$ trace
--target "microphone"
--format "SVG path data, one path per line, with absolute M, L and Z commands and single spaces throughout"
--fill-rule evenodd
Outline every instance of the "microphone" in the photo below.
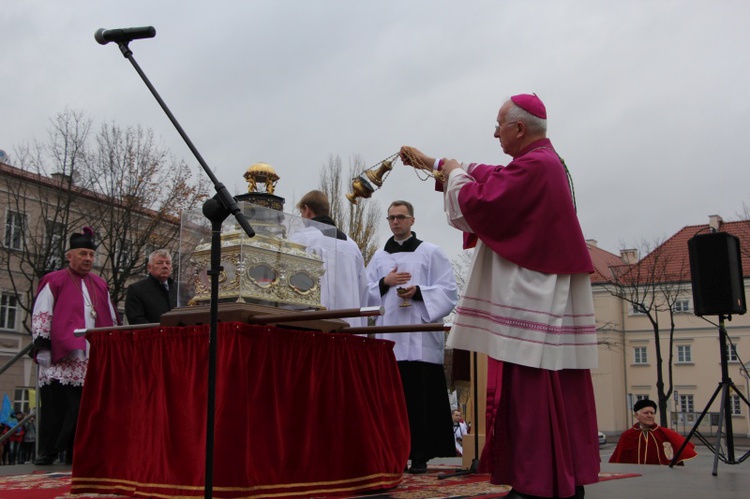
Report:
M 135 39 L 152 38 L 156 36 L 156 29 L 152 26 L 146 26 L 142 27 L 127 28 L 115 29 L 108 29 L 101 28 L 95 32 L 95 40 L 100 44 L 104 45 L 110 42 L 122 43 L 123 42 L 128 42 Z

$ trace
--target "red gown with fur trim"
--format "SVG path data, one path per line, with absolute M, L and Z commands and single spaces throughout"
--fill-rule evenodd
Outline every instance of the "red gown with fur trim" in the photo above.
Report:
M 609 462 L 614 463 L 647 464 L 666 465 L 670 464 L 675 454 L 680 448 L 685 440 L 683 436 L 673 430 L 656 425 L 643 430 L 638 423 L 623 433 Z M 679 457 L 678 464 L 697 456 L 694 445 L 688 442 Z

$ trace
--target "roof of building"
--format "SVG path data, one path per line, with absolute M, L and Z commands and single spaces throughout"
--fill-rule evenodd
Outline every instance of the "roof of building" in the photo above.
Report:
M 743 276 L 750 276 L 750 220 L 744 220 L 732 222 L 723 222 L 720 217 L 715 217 L 712 223 L 697 225 L 686 226 L 666 240 L 633 265 L 628 266 L 627 262 L 622 258 L 597 247 L 595 243 L 589 243 L 589 249 L 596 271 L 591 275 L 592 283 L 603 283 L 612 281 L 613 272 L 620 271 L 623 276 L 627 272 L 633 281 L 649 281 L 649 276 L 657 272 L 662 276 L 659 280 L 664 281 L 689 281 L 691 277 L 690 270 L 690 258 L 688 246 L 688 241 L 697 235 L 708 234 L 712 232 L 712 226 L 719 232 L 723 232 L 736 236 L 739 240 Z
M 122 199 L 118 200 L 114 198 L 77 185 L 69 175 L 65 175 L 53 173 L 50 177 L 34 172 L 19 168 L 0 162 L 0 175 L 7 175 L 11 177 L 16 177 L 22 181 L 34 183 L 41 185 L 53 190 L 58 189 L 69 190 L 73 192 L 78 196 L 92 200 L 99 203 L 112 203 L 117 206 L 131 209 L 146 216 L 155 217 L 160 214 L 155 210 L 138 205 L 132 206 Z M 169 216 L 163 216 L 162 219 L 166 222 L 180 224 L 179 217 Z
M 602 249 L 596 245 L 596 241 L 588 240 L 587 243 L 595 271 L 591 275 L 591 279 L 592 283 L 605 283 L 612 280 L 612 269 L 621 267 L 627 263 L 619 256 Z

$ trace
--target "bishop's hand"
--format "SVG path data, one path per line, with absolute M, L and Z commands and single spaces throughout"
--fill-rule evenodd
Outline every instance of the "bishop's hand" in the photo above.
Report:
M 435 162 L 435 158 L 430 157 L 414 147 L 408 146 L 402 146 L 399 152 L 399 157 L 404 165 L 411 166 L 417 169 L 432 171 Z

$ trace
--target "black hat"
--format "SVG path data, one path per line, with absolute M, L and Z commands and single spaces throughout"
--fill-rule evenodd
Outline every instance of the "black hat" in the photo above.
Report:
M 638 401 L 634 404 L 633 411 L 637 412 L 646 407 L 652 407 L 656 412 L 657 408 L 657 404 L 653 401 L 649 399 L 643 399 Z
M 87 249 L 96 250 L 97 246 L 93 240 L 94 236 L 94 232 L 91 227 L 85 226 L 87 227 L 83 227 L 81 234 L 75 233 L 71 235 L 70 240 L 70 245 L 69 249 L 76 249 L 83 248 Z

